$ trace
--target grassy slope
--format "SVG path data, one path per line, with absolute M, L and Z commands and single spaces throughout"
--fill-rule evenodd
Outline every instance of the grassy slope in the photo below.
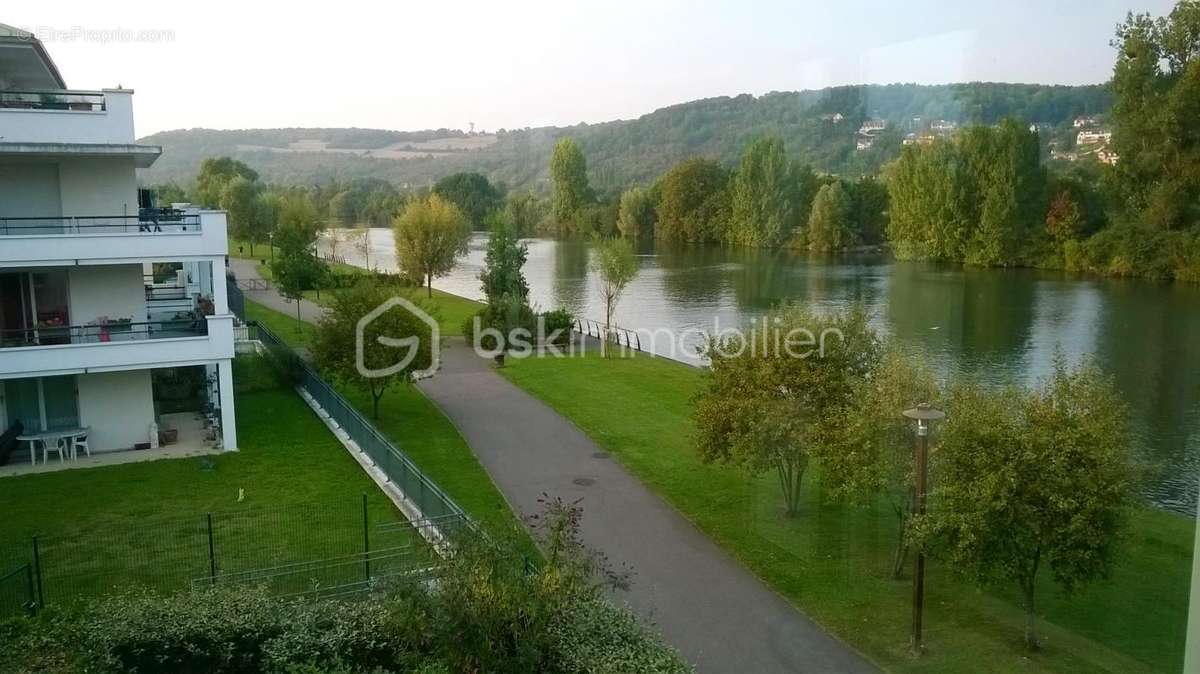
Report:
M 511 527 L 517 523 L 513 512 L 458 431 L 444 414 L 415 387 L 394 387 L 380 401 L 380 419 L 375 422 L 421 469 L 475 518 L 484 523 L 500 527 Z M 259 321 L 292 345 L 304 345 L 311 336 L 313 328 L 308 325 L 300 325 L 293 319 L 248 300 L 246 307 L 248 319 Z M 339 385 L 339 390 L 361 411 L 369 417 L 371 409 L 370 395 L 356 388 Z
M 192 578 L 207 573 L 206 513 L 215 513 L 216 545 L 221 569 L 257 568 L 287 561 L 300 561 L 360 550 L 362 543 L 362 494 L 366 492 L 372 522 L 395 521 L 401 516 L 333 436 L 293 391 L 276 388 L 270 379 L 263 385 L 242 386 L 242 382 L 264 382 L 238 359 L 237 415 L 240 451 L 201 458 L 176 459 L 4 478 L 0 484 L 4 497 L 4 517 L 0 519 L 0 563 L 21 562 L 30 549 L 29 536 L 41 535 L 48 595 L 98 591 L 130 572 L 130 580 L 169 589 L 185 588 Z
M 915 661 L 907 652 L 911 581 L 891 581 L 888 570 L 895 533 L 895 520 L 886 507 L 859 507 L 822 503 L 812 475 L 808 480 L 800 516 L 792 522 L 783 517 L 778 488 L 769 475 L 754 479 L 732 468 L 702 464 L 694 450 L 690 398 L 701 382 L 700 371 L 668 361 L 644 357 L 606 361 L 596 358 L 518 360 L 500 372 L 571 419 L 634 473 L 782 594 L 842 638 L 891 670 L 930 672 L 985 671 L 1011 672 L 1179 671 L 1182 661 L 1194 523 L 1186 518 L 1147 509 L 1138 511 L 1130 524 L 1128 544 L 1113 577 L 1074 599 L 1063 598 L 1044 571 L 1038 610 L 1045 648 L 1029 658 L 1019 646 L 1024 617 L 1008 587 L 984 594 L 949 574 L 947 568 L 932 563 L 927 577 L 926 624 L 927 656 Z

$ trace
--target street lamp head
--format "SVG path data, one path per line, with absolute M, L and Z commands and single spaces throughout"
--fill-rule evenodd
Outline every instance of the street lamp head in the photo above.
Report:
M 903 415 L 908 418 L 917 421 L 917 429 L 919 435 L 926 435 L 931 422 L 937 421 L 945 418 L 946 414 L 942 411 L 933 407 L 928 403 L 920 403 L 914 408 L 903 411 Z

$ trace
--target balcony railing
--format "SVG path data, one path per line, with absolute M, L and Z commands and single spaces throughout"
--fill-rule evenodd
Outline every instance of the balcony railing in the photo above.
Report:
M 112 322 L 77 326 L 45 325 L 24 329 L 0 330 L 0 348 L 13 348 L 77 344 L 99 344 L 171 338 L 207 336 L 207 319 L 198 313 L 192 318 L 145 322 Z
M 166 232 L 201 232 L 200 214 L 162 211 L 128 216 L 0 217 L 0 236 L 26 235 L 30 236 L 129 233 L 152 234 Z
M 0 109 L 21 109 L 65 111 L 101 112 L 106 111 L 105 95 L 101 92 L 89 91 L 0 91 Z

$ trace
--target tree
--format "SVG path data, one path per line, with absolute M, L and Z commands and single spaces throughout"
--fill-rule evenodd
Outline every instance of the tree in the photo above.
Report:
M 396 347 L 383 344 L 379 338 L 385 338 L 389 341 L 416 338 L 415 355 L 405 367 L 385 376 L 366 377 L 358 370 L 357 351 L 357 327 L 360 320 L 393 297 L 395 289 L 371 280 L 363 280 L 353 287 L 336 293 L 328 312 L 319 321 L 311 349 L 314 360 L 321 371 L 345 383 L 360 388 L 371 395 L 373 418 L 379 419 L 379 403 L 386 391 L 395 384 L 410 383 L 414 373 L 432 367 L 432 331 L 429 325 L 405 308 L 397 306 L 380 315 L 364 327 L 361 343 L 363 365 L 370 370 L 385 370 L 394 365 L 406 352 L 399 353 Z
M 1162 230 L 1184 229 L 1200 225 L 1200 140 L 1194 131 L 1200 116 L 1200 1 L 1181 0 L 1167 17 L 1153 18 L 1148 14 L 1129 15 L 1119 27 L 1113 44 L 1118 52 L 1111 85 L 1114 96 L 1112 119 L 1114 123 L 1112 146 L 1120 158 L 1113 170 L 1116 188 L 1123 199 L 1122 209 L 1150 227 Z
M 607 344 L 612 334 L 611 319 L 622 292 L 638 273 L 637 263 L 632 244 L 628 239 L 620 238 L 601 239 L 596 238 L 593 249 L 592 269 L 598 274 L 600 291 L 605 304 L 605 338 L 602 342 L 602 353 L 607 356 Z
M 650 194 L 641 187 L 633 187 L 621 194 L 617 226 L 622 236 L 637 239 L 646 238 L 652 235 L 654 228 L 655 206 Z
M 427 297 L 432 297 L 432 279 L 446 275 L 452 270 L 458 257 L 466 253 L 471 233 L 469 224 L 457 206 L 432 193 L 428 198 L 411 201 L 395 220 L 393 226 L 398 264 L 403 272 L 427 286 Z
M 754 473 L 773 468 L 778 476 L 787 517 L 796 516 L 803 477 L 810 458 L 845 456 L 856 418 L 854 412 L 863 382 L 877 365 L 881 346 L 860 307 L 846 314 L 819 316 L 796 306 L 783 306 L 745 332 L 710 337 L 703 354 L 710 364 L 696 400 L 694 414 L 698 431 L 698 450 L 703 460 L 740 466 Z
M 908 553 L 908 527 L 914 499 L 913 429 L 910 421 L 899 413 L 922 403 L 941 404 L 941 393 L 930 368 L 914 354 L 904 352 L 893 346 L 885 346 L 881 357 L 867 376 L 856 381 L 857 392 L 851 397 L 857 402 L 852 409 L 853 419 L 846 427 L 847 434 L 839 444 L 840 450 L 823 453 L 822 469 L 830 491 L 834 496 L 870 501 L 881 494 L 897 517 L 897 538 L 891 576 L 901 578 Z
M 282 295 L 296 303 L 296 311 L 297 325 L 301 323 L 301 303 L 304 291 L 316 287 L 325 273 L 325 267 L 315 255 L 315 243 L 319 229 L 300 220 L 288 220 L 277 227 L 274 238 L 274 244 L 279 253 L 270 264 L 273 279 L 276 287 Z
M 721 241 L 724 237 L 730 210 L 728 184 L 730 175 L 714 161 L 701 158 L 693 158 L 677 164 L 660 179 L 658 186 L 660 197 L 658 201 L 655 234 L 656 238 L 663 241 L 700 243 Z
M 258 174 L 245 164 L 229 157 L 206 158 L 202 163 L 196 182 L 194 193 L 197 200 L 201 205 L 212 207 L 219 207 L 225 185 L 235 177 L 241 177 L 253 183 L 258 181 Z
M 1058 193 L 1051 202 L 1046 212 L 1045 221 L 1046 232 L 1054 242 L 1061 246 L 1067 241 L 1076 238 L 1081 232 L 1083 225 L 1083 221 L 1080 208 L 1067 190 Z
M 250 255 L 254 256 L 254 246 L 257 235 L 259 211 L 257 201 L 259 194 L 259 185 L 239 174 L 226 182 L 220 194 L 219 206 L 227 212 L 230 231 L 236 238 L 250 242 Z
M 1002 581 L 1015 582 L 1021 590 L 1026 614 L 1025 643 L 1030 650 L 1038 649 L 1034 592 L 1038 573 L 1044 565 L 1064 592 L 1071 593 L 1108 574 L 1131 491 L 1130 438 L 1125 407 L 1111 383 L 1092 365 L 1069 370 L 1060 359 L 1051 377 L 1034 391 L 1010 387 L 992 392 L 976 385 L 964 385 L 953 390 L 947 403 L 948 415 L 934 459 L 935 482 L 928 515 L 913 522 L 917 541 L 983 586 Z
M 842 185 L 840 180 L 820 187 L 814 199 L 809 220 L 807 236 L 809 249 L 818 252 L 832 252 L 842 250 L 852 243 L 853 237 L 850 228 L 852 213 L 852 205 L 849 195 Z
M 852 199 L 852 228 L 857 239 L 866 244 L 874 245 L 884 242 L 887 225 L 887 213 L 889 209 L 887 186 L 881 181 L 872 176 L 864 176 L 854 184 L 851 191 Z
M 578 210 L 593 200 L 593 194 L 588 183 L 586 160 L 578 144 L 571 138 L 563 138 L 555 145 L 550 164 L 550 175 L 552 183 L 552 214 L 561 227 L 572 222 Z
M 529 291 L 528 284 L 522 271 L 528 255 L 528 247 L 518 239 L 512 226 L 499 221 L 492 229 L 485 255 L 485 265 L 479 276 L 488 305 L 496 306 L 502 298 L 511 297 L 525 303 Z
M 371 227 L 366 224 L 362 224 L 355 227 L 352 231 L 351 240 L 353 248 L 358 252 L 363 255 L 364 261 L 364 267 L 368 270 L 372 269 L 370 263 L 371 241 Z
M 509 194 L 506 199 L 503 213 L 505 219 L 514 229 L 515 235 L 519 237 L 532 235 L 545 216 L 546 204 L 531 193 L 526 193 Z
M 749 144 L 743 153 L 739 166 L 730 183 L 731 205 L 729 240 L 733 243 L 746 246 L 778 246 L 786 242 L 807 219 L 811 201 L 816 189 L 816 178 L 810 169 L 795 165 L 787 159 L 782 141 L 777 138 L 763 137 Z
M 488 214 L 503 206 L 503 196 L 482 174 L 475 172 L 464 172 L 450 175 L 439 180 L 433 187 L 433 192 L 458 207 L 468 219 L 472 227 L 477 229 L 483 226 Z

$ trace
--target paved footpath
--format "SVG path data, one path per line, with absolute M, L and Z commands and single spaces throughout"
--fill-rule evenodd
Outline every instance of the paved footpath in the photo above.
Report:
M 495 372 L 489 362 L 480 358 L 460 340 L 442 351 L 442 368 L 435 377 L 419 383 L 420 388 L 450 417 L 510 503 L 524 515 L 536 513 L 542 494 L 582 500 L 584 541 L 604 552 L 615 565 L 627 564 L 634 572 L 631 591 L 621 595 L 634 610 L 656 622 L 667 640 L 702 672 L 875 672 L 877 668 L 823 630 L 762 583 L 699 530 L 617 464 L 572 423 Z
M 442 366 L 438 374 L 418 386 L 451 419 L 507 499 L 523 515 L 535 514 L 542 495 L 583 501 L 582 535 L 587 543 L 603 552 L 616 567 L 628 566 L 633 572 L 631 591 L 620 595 L 635 611 L 656 623 L 664 636 L 701 674 L 798 672 L 829 673 L 878 671 L 872 664 L 827 633 L 766 586 L 694 526 L 611 459 L 570 421 L 494 372 L 491 363 L 480 358 L 458 337 L 442 350 Z M 289 315 L 295 315 L 295 305 L 272 290 L 246 292 L 247 298 Z M 230 264 L 239 279 L 259 278 L 252 261 L 230 259 Z M 314 321 L 325 311 L 319 305 L 302 299 L 301 312 L 305 321 Z

